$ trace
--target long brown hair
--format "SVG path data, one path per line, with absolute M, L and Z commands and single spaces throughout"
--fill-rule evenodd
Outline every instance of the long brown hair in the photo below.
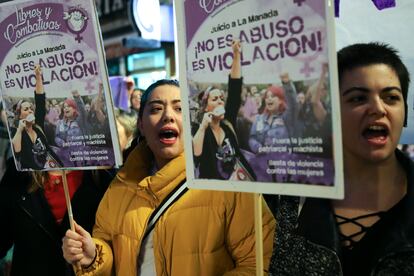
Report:
M 32 193 L 38 190 L 39 189 L 43 189 L 49 178 L 48 173 L 45 171 L 32 171 L 31 173 L 32 179 L 30 184 L 28 188 L 28 192 L 31 193 Z

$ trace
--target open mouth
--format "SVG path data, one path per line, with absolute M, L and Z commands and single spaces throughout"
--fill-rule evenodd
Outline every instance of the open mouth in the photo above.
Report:
M 174 129 L 170 128 L 163 128 L 159 133 L 159 137 L 161 142 L 165 144 L 174 144 L 178 136 L 178 131 Z
M 387 138 L 389 134 L 389 131 L 387 127 L 383 125 L 372 125 L 370 126 L 369 126 L 365 129 L 364 130 L 362 134 L 364 138 L 371 142 L 380 142 L 378 143 L 384 142 Z

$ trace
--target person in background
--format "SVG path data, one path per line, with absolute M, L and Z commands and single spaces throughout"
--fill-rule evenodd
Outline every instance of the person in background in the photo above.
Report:
M 58 102 L 56 99 L 52 99 L 49 103 L 49 107 L 47 111 L 47 113 L 45 117 L 45 133 L 48 139 L 49 143 L 50 143 L 55 146 L 54 141 L 55 134 L 56 130 L 56 126 L 57 122 L 61 119 L 61 115 L 62 111 Z
M 241 108 L 241 112 L 243 117 L 250 123 L 250 127 L 252 123 L 253 124 L 259 111 L 260 106 L 256 99 L 256 98 L 259 93 L 257 86 L 251 84 L 249 93 L 247 93 L 246 99 L 244 104 Z
M 72 167 L 79 166 L 76 161 L 71 161 L 72 153 L 73 152 L 80 148 L 86 149 L 86 146 L 79 146 L 77 143 L 86 135 L 90 133 L 87 121 L 87 115 L 84 107 L 84 103 L 78 91 L 74 90 L 72 93 L 72 98 L 68 98 L 64 100 L 63 109 L 63 117 L 57 122 L 55 132 L 55 142 L 59 150 L 59 155 L 62 159 L 62 161 L 66 167 Z
M 132 93 L 130 103 L 131 101 L 131 111 L 128 115 L 133 118 L 129 120 L 135 120 L 135 122 L 138 118 L 139 111 L 141 106 L 141 98 L 144 91 L 138 88 L 136 88 Z M 140 135 L 139 130 L 140 129 L 136 128 L 135 127 L 133 139 L 130 143 L 129 147 L 124 153 L 124 159 L 133 149 L 138 144 Z
M 312 83 L 307 90 L 306 94 L 302 93 L 298 93 L 297 97 L 298 105 L 298 120 L 295 126 L 296 130 L 296 136 L 301 137 L 314 137 L 319 135 L 322 133 L 327 133 L 331 132 L 331 127 L 330 112 L 328 98 L 328 86 L 327 82 L 328 64 L 322 62 L 322 70 L 319 79 Z
M 87 133 L 86 128 L 86 124 L 84 121 L 86 116 L 86 112 L 84 108 L 83 100 L 82 100 L 78 91 L 72 91 L 73 99 L 69 98 L 65 99 L 63 106 L 63 117 L 56 124 L 56 131 L 55 136 L 56 144 L 61 147 L 63 143 L 66 143 L 72 141 L 74 137 L 78 137 L 84 133 Z
M 296 111 L 297 107 L 296 98 L 296 94 L 294 86 L 290 79 L 288 73 L 281 74 L 281 79 L 283 87 L 272 85 L 268 87 L 264 96 L 264 108 L 263 113 L 257 116 L 251 128 L 249 142 L 250 150 L 255 153 L 259 153 L 261 147 L 275 145 L 273 139 L 289 139 L 294 133 L 294 127 L 297 121 Z
M 99 134 L 104 133 L 108 144 L 111 143 L 109 139 L 110 135 L 108 117 L 107 108 L 106 108 L 104 92 L 103 84 L 99 82 L 98 87 L 98 92 L 96 96 L 92 98 L 89 108 L 86 104 L 84 108 L 87 117 L 87 121 L 91 134 Z M 115 103 L 113 104 L 117 107 Z
M 414 161 L 414 145 L 403 144 L 398 146 L 401 147 L 401 151 L 405 154 L 411 159 Z
M 148 87 L 142 97 L 138 123 L 140 131 L 144 139 L 132 152 L 125 164 L 109 187 L 98 209 L 96 222 L 92 236 L 82 227 L 80 222 L 76 224 L 76 231 L 67 230 L 62 248 L 65 258 L 69 263 L 82 265 L 77 275 L 108 275 L 112 273 L 125 276 L 140 275 L 170 275 L 175 276 L 198 275 L 255 275 L 255 238 L 253 206 L 253 194 L 244 193 L 198 190 L 191 189 L 178 196 L 149 229 L 148 220 L 172 194 L 185 186 L 185 167 L 182 117 L 180 91 L 178 82 L 173 80 L 159 80 Z M 263 217 L 264 263 L 267 268 L 271 251 L 274 228 L 274 220 L 268 209 L 264 208 Z
M 249 135 L 251 127 L 258 113 L 258 106 L 255 98 L 255 94 L 259 93 L 257 87 L 253 84 L 250 88 L 249 93 L 246 86 L 242 86 L 242 104 L 239 110 L 239 113 L 237 117 L 237 121 L 236 126 L 237 124 L 236 133 L 239 141 L 239 146 L 244 150 L 249 150 Z
M 137 138 L 138 134 L 137 121 L 136 117 L 130 116 L 123 112 L 118 109 L 115 109 L 115 118 L 117 126 L 117 131 L 119 139 L 121 152 L 123 153 L 124 161 L 125 161 L 127 156 L 130 151 L 131 143 Z
M 278 201 L 278 208 L 273 210 L 278 223 L 274 249 L 270 269 L 270 275 L 414 275 L 414 163 L 397 148 L 403 127 L 407 122 L 407 96 L 409 84 L 409 73 L 395 50 L 388 45 L 380 43 L 351 44 L 338 52 L 338 66 L 343 139 L 345 199 L 341 200 L 306 198 L 299 210 L 299 197 L 290 197 L 272 198 Z
M 137 88 L 138 89 L 134 89 L 131 95 L 130 100 L 131 107 L 131 111 L 135 111 L 137 114 L 139 113 L 141 98 L 143 92 L 142 90 Z
M 14 244 L 11 269 L 11 275 L 48 275 L 52 276 L 61 275 L 73 275 L 73 268 L 65 261 L 61 250 L 62 238 L 69 226 L 69 222 L 63 187 L 62 171 L 24 172 L 18 172 L 10 158 L 4 177 L 0 183 L 0 219 L 3 223 L 0 229 L 0 259 L 4 257 Z M 99 171 L 67 171 L 67 179 L 74 218 L 90 232 L 95 222 L 95 214 L 99 203 L 106 189 L 114 175 L 112 171 L 103 170 Z
M 296 97 L 296 101 L 298 105 L 299 109 L 305 102 L 306 98 L 305 99 L 305 94 L 302 92 L 298 92 Z
M 90 103 L 85 103 L 84 108 L 87 115 L 89 115 L 89 113 L 91 110 L 91 108 Z
M 126 107 L 120 106 L 118 107 L 124 112 L 131 116 L 137 117 L 139 110 L 140 106 L 140 102 L 141 96 L 143 91 L 141 89 L 135 88 L 135 82 L 133 78 L 129 76 L 125 77 L 122 77 L 122 82 L 124 83 L 126 91 L 127 102 L 127 106 Z

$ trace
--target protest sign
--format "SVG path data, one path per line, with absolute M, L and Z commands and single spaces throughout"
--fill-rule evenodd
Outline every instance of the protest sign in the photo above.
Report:
M 272 1 L 264 0 L 190 1 L 176 1 L 177 35 L 180 79 L 183 98 L 188 100 L 183 101 L 185 121 L 187 176 L 190 188 L 254 192 L 333 198 L 343 198 L 342 148 L 335 48 L 333 30 L 333 8 L 330 1 L 318 0 L 299 1 L 295 0 Z
M 14 1 L 0 4 L 0 45 L 0 82 L 4 105 L 8 115 L 8 127 L 17 169 L 24 170 L 88 169 L 104 166 L 118 166 L 121 162 L 121 157 L 112 108 L 112 104 L 99 26 L 93 0 L 60 0 L 42 1 Z

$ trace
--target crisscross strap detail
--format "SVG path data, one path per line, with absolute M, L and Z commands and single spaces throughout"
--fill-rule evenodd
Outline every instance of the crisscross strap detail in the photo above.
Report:
M 349 218 L 336 214 L 334 214 L 335 217 L 337 222 L 337 226 L 341 229 L 340 226 L 346 224 L 350 223 L 358 227 L 359 227 L 359 231 L 356 231 L 355 233 L 348 235 L 343 234 L 341 230 L 340 233 L 341 244 L 347 249 L 352 249 L 354 246 L 359 240 L 360 239 L 356 240 L 357 237 L 364 234 L 372 226 L 366 226 L 360 222 L 359 221 L 367 218 L 377 216 L 381 218 L 381 216 L 386 212 L 380 211 L 363 215 L 351 218 Z

